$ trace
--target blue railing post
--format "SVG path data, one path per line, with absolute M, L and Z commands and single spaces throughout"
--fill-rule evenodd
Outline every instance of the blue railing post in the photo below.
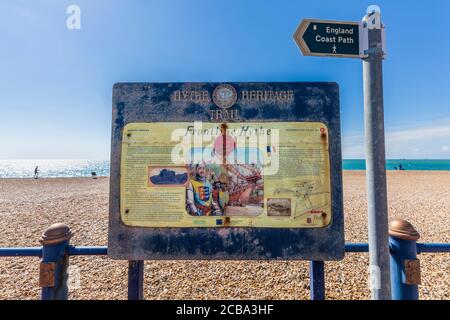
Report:
M 310 300 L 325 300 L 325 286 L 324 265 L 324 261 L 310 261 Z
M 129 260 L 128 277 L 128 300 L 143 300 L 143 289 L 144 267 L 144 260 Z
M 419 239 L 420 235 L 410 223 L 401 219 L 391 221 L 389 230 L 390 254 L 391 283 L 392 291 L 392 300 L 419 300 L 418 287 L 420 283 L 420 263 L 417 257 L 417 245 L 416 241 Z
M 68 289 L 67 285 L 68 275 L 67 271 L 69 263 L 69 257 L 67 251 L 72 233 L 69 227 L 62 223 L 56 223 L 51 226 L 45 231 L 40 240 L 42 246 L 42 259 L 40 264 L 39 283 L 41 290 L 41 300 L 68 300 Z

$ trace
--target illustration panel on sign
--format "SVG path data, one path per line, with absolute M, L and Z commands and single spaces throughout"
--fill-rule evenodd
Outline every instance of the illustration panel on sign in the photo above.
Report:
M 223 124 L 209 123 L 133 123 L 126 125 L 123 134 L 121 172 L 122 195 L 121 218 L 126 225 L 148 227 L 210 227 L 227 225 L 245 227 L 252 226 L 257 227 L 310 228 L 325 227 L 332 219 L 327 129 L 324 124 L 316 122 L 280 122 L 276 123 Z

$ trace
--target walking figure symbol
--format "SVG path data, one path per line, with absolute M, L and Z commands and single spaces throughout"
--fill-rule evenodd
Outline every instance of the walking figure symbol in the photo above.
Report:
M 334 44 L 332 48 L 333 50 L 332 54 L 333 53 L 336 53 L 336 47 Z

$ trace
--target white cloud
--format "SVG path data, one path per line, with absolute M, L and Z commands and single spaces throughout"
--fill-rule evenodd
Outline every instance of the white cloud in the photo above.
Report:
M 386 145 L 386 158 L 447 158 L 450 148 L 447 144 L 450 140 L 450 119 L 444 119 L 437 121 L 432 125 L 426 124 L 414 128 L 408 127 L 404 128 L 398 127 L 386 128 L 386 133 L 385 137 Z M 362 134 L 343 135 L 342 141 L 343 149 L 343 158 L 365 158 L 365 144 L 364 134 Z
M 386 140 L 392 143 L 407 142 L 411 141 L 436 139 L 437 138 L 446 138 L 450 139 L 450 124 L 445 126 L 435 127 L 425 127 L 420 128 L 403 130 L 388 132 L 386 135 Z

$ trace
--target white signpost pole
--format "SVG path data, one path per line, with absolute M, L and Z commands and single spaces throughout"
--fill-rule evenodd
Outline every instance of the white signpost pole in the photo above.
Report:
M 366 52 L 367 56 L 362 59 L 363 64 L 364 97 L 366 160 L 366 179 L 368 206 L 368 228 L 370 267 L 370 282 L 371 296 L 373 300 L 391 300 L 389 243 L 388 236 L 388 216 L 385 159 L 384 113 L 383 94 L 382 62 L 384 54 L 384 43 L 383 27 L 381 23 L 380 10 L 377 6 L 369 6 L 367 13 L 363 18 L 363 31 L 367 32 L 368 46 Z
M 388 237 L 388 221 L 385 154 L 382 64 L 384 54 L 384 28 L 381 22 L 379 6 L 369 6 L 361 23 L 311 19 L 303 19 L 294 35 L 294 39 L 304 56 L 340 57 L 357 58 L 362 59 L 363 67 L 365 123 L 366 141 L 366 177 L 368 208 L 370 271 L 370 284 L 372 299 L 380 300 L 391 299 L 389 242 Z M 337 33 L 345 33 L 347 37 L 332 35 Z

